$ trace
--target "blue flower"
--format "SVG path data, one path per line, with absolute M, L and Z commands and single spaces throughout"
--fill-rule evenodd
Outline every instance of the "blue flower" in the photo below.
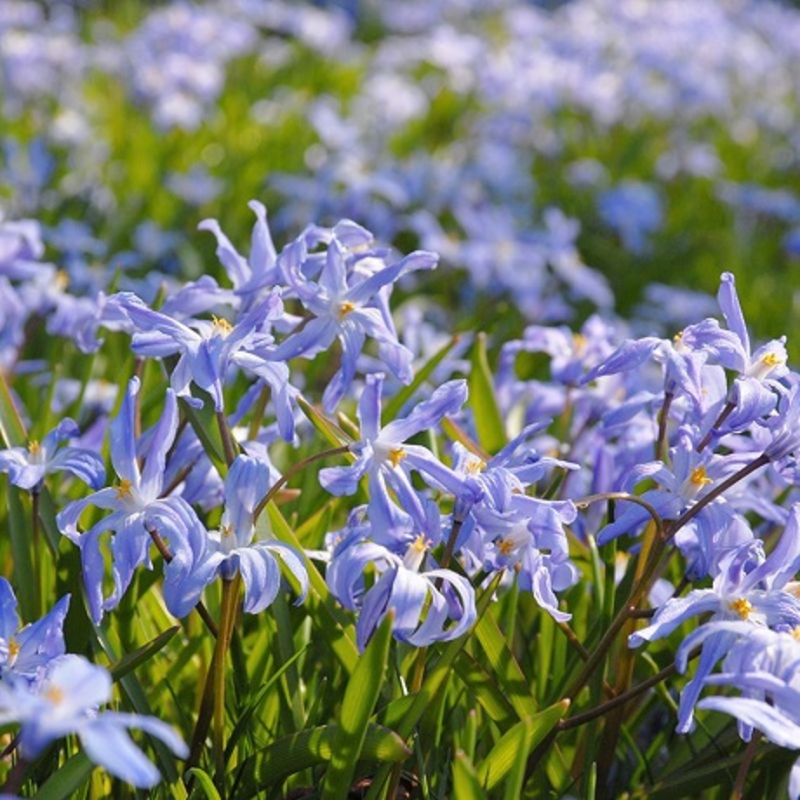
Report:
M 67 735 L 77 734 L 88 757 L 117 777 L 137 787 L 147 788 L 159 783 L 160 773 L 132 741 L 127 732 L 127 728 L 138 728 L 161 740 L 177 755 L 186 758 L 189 749 L 171 727 L 157 719 L 133 714 L 99 711 L 100 706 L 110 701 L 112 688 L 111 676 L 104 668 L 96 666 L 79 656 L 67 654 L 52 661 L 40 683 L 34 686 L 24 681 L 13 680 L 0 682 L 0 724 L 20 723 L 19 743 L 24 757 L 35 758 L 51 743 Z
M 433 488 L 442 488 L 458 496 L 474 496 L 475 488 L 467 479 L 445 465 L 423 446 L 406 444 L 407 440 L 421 431 L 434 428 L 446 416 L 459 410 L 467 398 L 466 382 L 462 380 L 449 381 L 435 390 L 429 399 L 418 404 L 406 417 L 394 420 L 381 429 L 380 423 L 381 399 L 384 376 L 379 373 L 367 376 L 366 384 L 359 401 L 358 414 L 361 427 L 361 439 L 350 447 L 357 459 L 351 466 L 326 468 L 320 471 L 320 482 L 333 495 L 354 495 L 361 477 L 368 475 L 370 497 L 369 515 L 373 525 L 391 527 L 394 511 L 388 488 L 394 491 L 402 508 L 416 517 L 418 523 L 423 525 L 420 501 L 411 481 L 411 471 L 417 471 Z
M 381 297 L 384 290 L 409 271 L 433 269 L 439 260 L 435 254 L 424 251 L 417 251 L 390 265 L 378 261 L 379 268 L 368 262 L 376 260 L 369 251 L 351 254 L 337 236 L 331 239 L 318 279 L 311 281 L 304 272 L 310 260 L 305 240 L 301 236 L 281 253 L 281 264 L 286 281 L 313 318 L 279 345 L 274 358 L 285 360 L 302 356 L 308 358 L 327 350 L 338 337 L 342 347 L 341 365 L 328 385 L 323 396 L 323 405 L 329 413 L 338 405 L 355 376 L 357 360 L 368 336 L 377 342 L 380 359 L 389 371 L 404 384 L 412 380 L 412 353 L 399 342 L 386 306 Z M 350 229 L 343 224 L 340 230 L 343 239 Z
M 281 585 L 281 561 L 288 569 L 300 587 L 299 603 L 303 601 L 308 589 L 308 576 L 301 556 L 290 546 L 271 538 L 253 541 L 256 534 L 254 511 L 269 489 L 271 472 L 269 464 L 249 456 L 239 455 L 232 464 L 225 481 L 225 503 L 219 530 L 207 533 L 196 518 L 185 520 L 183 525 L 174 526 L 174 516 L 167 520 L 168 530 L 175 552 L 174 558 L 165 568 L 164 598 L 170 611 L 178 617 L 185 616 L 197 603 L 205 587 L 219 576 L 227 580 L 232 579 L 237 572 L 241 573 L 245 591 L 244 610 L 249 613 L 260 613 L 275 600 Z
M 616 230 L 622 240 L 624 247 L 635 254 L 645 253 L 649 247 L 648 236 L 658 231 L 663 224 L 664 215 L 662 198 L 657 188 L 652 185 L 637 181 L 629 180 L 601 193 L 598 199 L 598 212 L 605 223 Z
M 495 467 L 480 476 L 484 494 L 482 498 L 471 510 L 471 514 L 464 527 L 469 533 L 474 528 L 480 542 L 475 546 L 473 533 L 471 546 L 482 561 L 482 568 L 492 572 L 508 568 L 515 569 L 521 590 L 532 592 L 537 603 L 559 622 L 572 618 L 570 614 L 559 609 L 555 592 L 567 589 L 578 581 L 579 572 L 570 559 L 567 538 L 564 527 L 575 520 L 577 512 L 572 501 L 548 501 L 528 496 L 523 492 L 520 480 L 509 470 Z
M 63 596 L 46 615 L 34 623 L 21 627 L 17 609 L 17 601 L 11 586 L 6 579 L 0 577 L 0 678 L 7 680 L 11 678 L 23 678 L 33 683 L 37 682 L 49 663 L 55 658 L 64 654 L 66 650 L 63 633 L 63 625 L 69 607 L 70 595 Z
M 256 221 L 252 233 L 250 257 L 246 259 L 240 255 L 214 219 L 206 219 L 199 224 L 198 229 L 210 231 L 217 240 L 217 256 L 225 269 L 237 295 L 242 297 L 245 308 L 249 308 L 267 289 L 280 284 L 282 276 L 277 264 L 277 254 L 268 225 L 266 208 L 259 202 L 254 200 L 247 204 L 256 215 Z
M 73 420 L 65 418 L 39 442 L 32 440 L 27 447 L 13 447 L 0 452 L 0 472 L 8 472 L 11 483 L 23 489 L 35 491 L 42 483 L 46 475 L 63 470 L 70 472 L 94 489 L 98 489 L 105 482 L 105 470 L 103 462 L 98 454 L 85 448 L 67 446 L 59 449 L 59 444 L 68 439 L 78 437 L 81 431 Z
M 685 597 L 670 598 L 657 612 L 651 624 L 629 636 L 629 645 L 633 647 L 665 637 L 690 618 L 705 613 L 712 613 L 711 622 L 746 622 L 753 626 L 786 627 L 791 630 L 800 624 L 800 600 L 784 588 L 800 566 L 800 506 L 795 505 L 780 540 L 769 556 L 765 558 L 761 541 L 751 540 L 730 553 L 721 560 L 719 573 L 715 576 L 711 589 L 694 589 Z M 679 666 L 684 665 L 687 647 L 702 641 L 703 647 L 695 675 L 684 688 L 680 700 L 677 731 L 686 733 L 692 725 L 694 709 L 704 681 L 717 663 L 732 647 L 738 638 L 736 633 L 721 626 L 707 632 L 692 634 L 684 643 Z
M 422 529 L 407 515 L 403 516 L 404 530 L 398 533 L 391 548 L 373 541 L 382 533 L 371 521 L 363 519 L 363 507 L 352 514 L 342 539 L 335 548 L 327 571 L 326 580 L 332 592 L 346 608 L 359 612 L 356 630 L 358 648 L 363 650 L 377 627 L 388 613 L 393 613 L 393 634 L 398 639 L 418 647 L 427 646 L 436 641 L 448 641 L 468 632 L 477 617 L 473 589 L 467 579 L 448 569 L 423 569 L 429 547 L 440 538 L 435 514 L 429 514 Z M 377 578 L 367 590 L 365 576 L 368 570 L 374 570 Z
M 130 380 L 120 413 L 109 425 L 111 460 L 119 480 L 119 485 L 104 488 L 85 498 L 68 504 L 57 516 L 57 524 L 62 533 L 80 547 L 84 581 L 92 617 L 99 624 L 104 612 L 115 607 L 130 583 L 136 568 L 142 564 L 149 564 L 151 518 L 157 513 L 176 520 L 176 525 L 185 525 L 184 518 L 195 514 L 189 505 L 177 495 L 163 498 L 165 462 L 177 431 L 177 402 L 172 391 L 167 391 L 163 413 L 150 440 L 151 445 L 141 470 L 138 463 L 135 435 L 135 403 L 140 387 L 138 377 Z M 103 598 L 105 563 L 101 547 L 101 536 L 108 531 L 112 533 L 111 546 L 115 589 L 109 597 Z M 78 522 L 85 509 L 92 506 L 112 512 L 85 532 L 78 530 Z
M 285 439 L 290 442 L 294 435 L 294 421 L 291 401 L 296 391 L 289 383 L 289 370 L 273 347 L 273 337 L 264 329 L 283 315 L 283 305 L 277 292 L 271 292 L 232 324 L 221 317 L 210 320 L 192 319 L 184 322 L 148 308 L 136 295 L 127 295 L 121 303 L 137 330 L 131 342 L 136 355 L 160 358 L 179 353 L 180 357 L 171 374 L 171 385 L 176 394 L 196 406 L 201 402 L 192 397 L 189 388 L 192 382 L 211 395 L 216 412 L 224 409 L 223 389 L 230 367 L 237 366 L 257 376 L 270 386 L 277 419 Z

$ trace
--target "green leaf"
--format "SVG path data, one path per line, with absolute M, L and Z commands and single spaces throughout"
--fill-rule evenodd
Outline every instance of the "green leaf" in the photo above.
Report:
M 337 735 L 334 744 L 334 754 L 325 777 L 322 800 L 336 800 L 347 795 L 361 751 L 370 717 L 380 694 L 390 650 L 394 615 L 389 613 L 372 637 L 348 682 L 342 704 Z
M 65 762 L 41 787 L 36 795 L 38 800 L 70 800 L 81 787 L 88 781 L 95 766 L 89 759 L 83 751 L 79 751 Z
M 182 412 L 188 420 L 208 456 L 223 479 L 227 473 L 227 465 L 223 453 L 223 447 L 215 414 L 213 403 L 208 399 L 201 408 L 194 408 L 181 398 L 180 407 Z
M 274 684 L 288 668 L 294 664 L 305 653 L 305 648 L 297 652 L 288 660 L 281 664 L 280 668 L 270 675 L 269 680 L 258 688 L 257 692 L 247 704 L 241 713 L 232 732 L 229 737 L 226 746 L 225 757 L 226 763 L 231 758 L 235 745 L 241 738 L 259 706 Z
M 352 622 L 332 596 L 324 579 L 317 569 L 313 561 L 306 557 L 305 564 L 308 573 L 310 586 L 306 603 L 307 613 L 326 639 L 348 673 L 352 674 L 359 658 Z M 295 547 L 302 554 L 304 550 L 291 528 L 274 502 L 270 502 L 266 509 L 271 530 L 278 539 Z
M 513 770 L 519 776 L 524 774 L 525 764 L 530 753 L 545 737 L 565 714 L 570 705 L 569 700 L 564 699 L 533 717 L 524 719 L 515 725 L 500 738 L 487 757 L 478 767 L 478 777 L 481 785 L 490 791 Z
M 412 383 L 404 387 L 387 402 L 383 410 L 384 419 L 392 420 L 396 417 L 418 389 L 461 339 L 460 335 L 456 334 L 420 368 L 416 371 Z
M 405 711 L 397 726 L 397 732 L 404 741 L 410 739 L 424 713 L 430 708 L 446 680 L 450 677 L 454 662 L 470 638 L 466 634 L 439 647 L 440 656 L 428 671 L 420 689 L 413 697 L 409 707 Z M 484 616 L 492 600 L 495 591 L 502 578 L 502 574 L 498 574 L 483 591 L 476 603 L 478 620 Z M 381 797 L 391 766 L 383 766 L 376 776 L 367 796 L 367 800 L 372 800 Z
M 52 496 L 47 487 L 42 486 L 39 493 L 38 502 L 38 513 L 41 526 L 45 533 L 45 540 L 54 557 L 58 552 L 59 544 L 62 537 L 56 523 L 56 517 L 57 511 Z
M 498 452 L 507 442 L 503 420 L 496 400 L 491 373 L 486 352 L 486 334 L 479 333 L 473 348 L 471 370 L 469 380 L 469 401 L 472 408 L 479 441 L 484 450 L 492 454 Z
M 133 652 L 127 654 L 109 667 L 113 680 L 117 681 L 137 667 L 150 659 L 168 643 L 180 629 L 180 626 L 173 626 Z
M 22 447 L 26 446 L 28 442 L 28 436 L 4 374 L 0 371 L 0 436 L 6 448 L 17 446 Z
M 509 701 L 506 693 L 499 686 L 492 675 L 487 671 L 467 651 L 462 651 L 454 663 L 454 670 L 489 716 L 493 720 L 503 729 L 516 721 L 517 717 L 514 707 Z
M 492 674 L 499 687 L 515 710 L 520 719 L 531 717 L 538 713 L 539 709 L 534 698 L 531 694 L 529 683 L 517 661 L 507 644 L 492 614 L 485 614 L 479 620 L 474 629 L 474 634 L 487 658 L 492 669 Z
M 459 798 L 469 798 L 473 800 L 487 800 L 488 796 L 482 787 L 473 764 L 469 758 L 463 751 L 458 750 L 453 761 L 453 796 Z
M 187 774 L 194 779 L 194 783 L 192 795 L 200 794 L 200 792 L 196 792 L 194 787 L 198 787 L 202 793 L 202 796 L 211 800 L 221 800 L 220 795 L 211 778 L 205 771 L 197 767 L 189 769 Z
M 232 795 L 243 800 L 264 792 L 267 787 L 279 785 L 289 776 L 305 769 L 329 762 L 334 754 L 334 746 L 339 730 L 338 725 L 333 724 L 304 730 L 279 740 L 245 760 L 239 773 Z M 389 763 L 404 761 L 411 753 L 401 738 L 393 730 L 371 723 L 367 728 L 361 752 L 361 759 Z
M 31 535 L 31 521 L 26 515 L 20 492 L 17 488 L 7 483 L 7 497 L 8 523 L 14 567 L 14 579 L 21 617 L 27 622 L 32 622 L 40 616 L 38 605 L 37 590 L 38 582 L 36 578 L 33 563 Z
M 148 716 L 154 715 L 142 686 L 134 672 L 128 672 L 119 679 L 119 685 L 124 695 L 136 713 Z M 179 779 L 173 754 L 166 744 L 156 737 L 149 737 L 161 773 L 171 784 Z M 108 636 L 100 627 L 95 626 L 94 630 L 98 641 L 105 653 L 113 663 L 118 661 Z
M 300 395 L 298 395 L 297 402 L 301 409 L 317 431 L 334 447 L 351 444 L 354 440 L 347 433 L 311 404 Z

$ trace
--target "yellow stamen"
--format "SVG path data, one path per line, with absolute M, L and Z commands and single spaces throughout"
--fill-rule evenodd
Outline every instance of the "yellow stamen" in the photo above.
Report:
M 430 547 L 431 541 L 425 538 L 424 534 L 420 533 L 414 541 L 409 545 L 409 549 L 415 550 L 416 552 L 423 553 Z
M 68 288 L 69 284 L 69 276 L 67 272 L 63 269 L 57 271 L 55 279 L 55 285 L 59 290 L 64 291 Z
M 501 554 L 506 556 L 511 555 L 517 543 L 511 538 L 501 539 L 497 541 L 498 550 Z
M 58 687 L 52 686 L 46 690 L 45 695 L 53 704 L 60 704 L 64 698 L 64 694 Z
M 233 329 L 233 326 L 228 320 L 212 315 L 212 321 L 216 332 L 226 337 Z
M 413 542 L 409 544 L 403 560 L 405 567 L 410 570 L 418 571 L 422 564 L 424 556 L 432 542 L 426 539 L 424 534 L 419 534 Z
M 486 469 L 487 465 L 485 461 L 481 459 L 476 457 L 471 457 L 466 465 L 466 469 L 469 474 L 478 474 L 482 472 Z
M 30 454 L 34 455 L 39 453 L 41 449 L 40 443 L 36 440 L 31 440 L 28 445 L 28 449 Z
M 234 532 L 231 524 L 227 523 L 222 525 L 220 529 L 221 535 L 223 538 L 227 538 L 233 536 Z
M 121 500 L 131 497 L 132 493 L 132 482 L 126 479 L 122 479 L 116 489 L 116 499 Z
M 743 620 L 747 620 L 753 610 L 752 604 L 745 598 L 740 598 L 729 603 L 729 608 L 740 616 Z
M 706 472 L 705 467 L 701 466 L 693 470 L 690 477 L 690 481 L 697 486 L 700 487 L 713 483 L 713 479 L 708 478 Z
M 340 305 L 338 315 L 339 319 L 343 319 L 347 315 L 356 309 L 356 305 L 350 301 L 343 301 Z
M 791 634 L 795 640 L 800 641 L 800 625 L 799 625 L 797 626 L 796 626 L 792 629 Z
M 394 448 L 389 452 L 388 457 L 393 467 L 398 467 L 400 463 L 403 459 L 407 457 L 406 451 L 402 448 Z
M 20 650 L 20 646 L 13 637 L 8 643 L 9 653 L 8 660 L 13 662 Z

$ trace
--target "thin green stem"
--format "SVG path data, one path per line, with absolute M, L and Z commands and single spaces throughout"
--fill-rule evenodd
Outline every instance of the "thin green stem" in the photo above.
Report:
M 671 392 L 665 393 L 664 401 L 658 415 L 658 431 L 655 450 L 655 457 L 661 460 L 665 460 L 667 453 L 667 427 L 669 416 L 669 412 L 674 396 Z
M 699 444 L 698 444 L 695 451 L 700 452 L 709 445 L 713 438 L 715 429 L 719 428 L 735 409 L 736 408 L 736 404 L 730 401 L 728 401 L 716 420 Z
M 626 692 L 618 695 L 606 702 L 584 713 L 560 721 L 556 727 L 560 730 L 566 730 L 584 725 L 608 713 L 618 707 L 623 706 L 640 695 L 658 684 L 676 672 L 676 664 L 672 664 L 657 673 Z
M 735 782 L 731 793 L 730 800 L 743 800 L 747 776 L 751 765 L 754 759 L 763 734 L 757 729 L 748 744 L 738 770 Z
M 219 631 L 210 672 L 210 680 L 212 681 L 214 710 L 213 717 L 213 735 L 216 771 L 215 782 L 224 800 L 225 782 L 225 738 L 224 734 L 225 720 L 226 658 L 232 636 L 241 585 L 241 575 L 237 572 L 234 578 L 229 580 L 223 579 Z
M 669 523 L 665 532 L 667 539 L 673 538 L 674 534 L 703 509 L 734 485 L 762 467 L 770 463 L 770 457 L 763 453 L 753 461 L 723 481 L 702 497 L 675 520 Z
M 32 555 L 34 579 L 35 583 L 35 617 L 41 616 L 45 604 L 43 595 L 44 591 L 44 585 L 42 573 L 42 562 L 40 540 L 39 495 L 41 486 L 39 485 L 31 489 L 31 509 Z
M 265 384 L 256 401 L 252 409 L 252 413 L 250 424 L 248 430 L 248 439 L 252 441 L 256 439 L 261 426 L 262 419 L 271 395 L 271 390 L 269 386 Z
M 222 444 L 224 457 L 227 465 L 230 466 L 236 458 L 236 447 L 229 427 L 223 411 L 216 411 L 216 416 Z
M 269 490 L 262 500 L 256 506 L 254 512 L 254 520 L 257 520 L 260 515 L 266 507 L 277 495 L 280 490 L 287 484 L 290 479 L 310 465 L 319 460 L 332 456 L 347 453 L 350 449 L 348 445 L 343 445 L 338 447 L 328 449 L 307 457 L 289 467 L 286 471 Z

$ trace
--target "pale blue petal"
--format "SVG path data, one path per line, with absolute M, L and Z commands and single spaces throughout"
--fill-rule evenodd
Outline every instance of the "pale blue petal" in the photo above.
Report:
M 303 560 L 291 546 L 275 541 L 263 542 L 256 545 L 257 549 L 263 547 L 272 552 L 277 553 L 283 563 L 300 585 L 300 594 L 295 602 L 295 606 L 301 604 L 306 598 L 309 586 L 309 580 L 307 571 Z
M 760 700 L 742 697 L 709 697 L 702 700 L 698 703 L 698 709 L 716 710 L 730 715 L 737 719 L 762 731 L 770 741 L 782 747 L 793 749 L 797 749 L 800 742 L 800 726 L 786 717 L 781 711 Z
M 433 428 L 439 424 L 443 417 L 458 412 L 466 401 L 468 392 L 466 381 L 461 379 L 450 381 L 435 389 L 430 398 L 418 404 L 407 417 L 391 422 L 383 428 L 380 438 L 386 442 L 401 443 L 422 431 Z
M 87 721 L 80 727 L 79 734 L 83 748 L 91 761 L 107 770 L 111 774 L 134 786 L 141 788 L 149 788 L 154 786 L 162 779 L 159 771 L 133 742 L 123 725 L 114 719 L 114 715 L 107 712 Z
M 7 645 L 13 636 L 14 637 L 20 626 L 19 616 L 17 610 L 17 600 L 10 583 L 4 577 L 0 577 L 0 639 Z
M 739 339 L 745 353 L 749 355 L 751 351 L 748 331 L 736 289 L 734 274 L 725 271 L 721 276 L 721 282 L 717 297 L 723 315 L 729 328 Z
M 47 466 L 46 471 L 51 472 L 62 470 L 67 470 L 88 485 L 95 491 L 105 484 L 105 469 L 103 461 L 98 454 L 83 448 L 67 447 L 58 451 Z
M 381 401 L 384 378 L 383 373 L 375 373 L 366 376 L 365 386 L 359 399 L 358 410 L 358 415 L 362 440 L 374 441 L 379 437 L 381 418 Z
M 178 419 L 177 403 L 175 395 L 172 389 L 167 389 L 163 410 L 150 441 L 150 449 L 146 456 L 141 478 L 141 493 L 149 501 L 157 499 L 161 494 L 166 463 L 167 455 L 173 444 L 177 429 Z
M 249 613 L 259 613 L 272 604 L 277 596 L 281 583 L 281 572 L 275 558 L 266 548 L 255 546 L 233 550 L 231 557 L 237 565 L 242 577 L 245 588 L 244 610 Z
M 668 635 L 686 620 L 705 612 L 719 611 L 721 601 L 716 592 L 711 589 L 691 590 L 687 597 L 670 599 L 666 604 L 659 609 L 652 623 L 648 626 L 630 635 L 628 641 L 629 647 L 637 647 L 647 641 L 654 641 Z
M 136 459 L 135 435 L 134 426 L 136 399 L 140 386 L 140 380 L 135 376 L 130 379 L 123 402 L 118 415 L 109 425 L 109 433 L 111 460 L 116 473 L 120 479 L 128 481 L 135 486 L 139 485 L 139 470 Z

